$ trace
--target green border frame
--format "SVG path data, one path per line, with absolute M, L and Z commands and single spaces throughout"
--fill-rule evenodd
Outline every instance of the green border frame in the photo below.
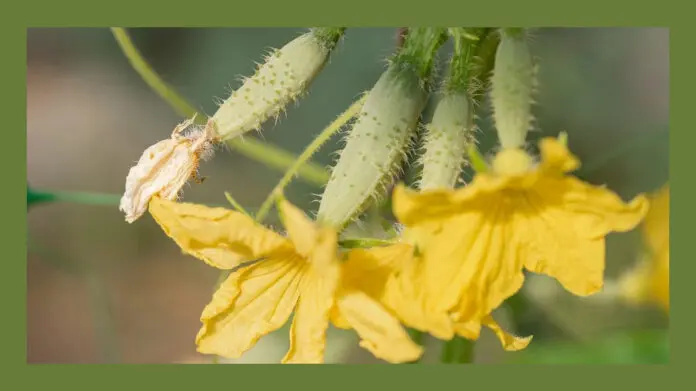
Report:
M 322 367 L 205 365 L 136 367 L 112 368 L 108 366 L 89 367 L 56 365 L 26 365 L 26 300 L 17 300 L 26 294 L 26 214 L 24 206 L 26 166 L 17 164 L 17 159 L 26 159 L 26 135 L 19 130 L 26 127 L 26 27 L 125 26 L 129 27 L 196 26 L 284 26 L 340 25 L 357 26 L 441 25 L 503 25 L 576 27 L 603 26 L 670 26 L 671 47 L 677 60 L 671 62 L 681 83 L 673 84 L 672 95 L 684 97 L 672 105 L 675 121 L 687 127 L 685 115 L 691 102 L 688 71 L 696 69 L 689 44 L 693 42 L 685 27 L 677 27 L 676 15 L 687 12 L 674 1 L 663 1 L 658 4 L 623 1 L 619 4 L 593 0 L 571 3 L 551 1 L 510 1 L 506 2 L 433 0 L 408 5 L 405 1 L 356 0 L 336 3 L 316 0 L 245 2 L 212 2 L 205 0 L 194 3 L 151 5 L 141 1 L 98 2 L 81 0 L 64 0 L 40 4 L 31 1 L 4 8 L 3 61 L 3 108 L 5 143 L 11 146 L 2 156 L 7 181 L 3 187 L 3 219 L 6 226 L 3 283 L 3 293 L 0 298 L 4 310 L 2 368 L 6 383 L 29 389 L 54 387 L 62 383 L 71 389 L 116 388 L 136 386 L 191 389 L 209 384 L 221 387 L 281 388 L 293 384 L 304 389 L 349 388 L 372 379 L 388 388 L 421 390 L 441 385 L 445 388 L 497 387 L 518 387 L 551 388 L 575 386 L 586 390 L 616 382 L 618 387 L 630 389 L 652 389 L 665 386 L 672 372 L 688 354 L 692 340 L 687 334 L 690 322 L 686 307 L 688 278 L 694 274 L 691 263 L 677 261 L 672 286 L 685 292 L 673 296 L 676 305 L 672 304 L 672 339 L 679 338 L 672 346 L 673 359 L 669 366 L 586 368 L 556 366 L 552 368 L 506 366 L 489 368 L 485 366 L 408 365 L 404 366 L 345 366 L 327 365 Z M 695 213 L 689 207 L 688 140 L 696 134 L 687 130 L 676 132 L 670 164 L 675 175 L 683 175 L 684 181 L 673 181 L 673 197 L 678 212 L 672 216 L 672 224 L 686 226 Z M 674 230 L 675 255 L 687 250 L 686 228 Z M 11 377 L 22 382 L 9 382 Z

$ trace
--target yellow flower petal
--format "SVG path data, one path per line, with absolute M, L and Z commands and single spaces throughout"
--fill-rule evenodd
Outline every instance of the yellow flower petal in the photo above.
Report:
M 649 209 L 648 199 L 642 195 L 637 196 L 626 204 L 618 195 L 602 186 L 594 186 L 572 177 L 544 177 L 535 187 L 532 193 L 535 199 L 531 200 L 538 207 L 545 207 L 561 209 L 571 215 L 567 216 L 573 219 L 575 230 L 578 234 L 588 238 L 598 238 L 606 236 L 609 232 L 626 232 L 636 227 L 646 215 Z
M 560 173 L 565 173 L 573 171 L 580 167 L 580 161 L 571 153 L 563 142 L 555 138 L 549 138 L 541 139 L 539 145 L 542 162 L 541 166 L 543 170 Z
M 394 193 L 394 213 L 406 226 L 428 232 L 426 244 L 420 247 L 425 258 L 428 291 L 434 292 L 432 299 L 441 305 L 440 310 L 451 310 L 458 294 L 466 296 L 458 311 L 464 314 L 483 316 L 518 289 L 522 281 L 521 265 L 535 272 L 553 275 L 571 292 L 582 296 L 595 293 L 602 287 L 604 267 L 604 236 L 613 231 L 622 232 L 634 228 L 646 214 L 648 206 L 647 198 L 640 196 L 626 204 L 614 193 L 602 187 L 593 186 L 563 174 L 576 168 L 578 163 L 563 144 L 554 139 L 545 139 L 541 144 L 543 160 L 540 167 L 505 175 L 504 173 L 478 174 L 470 185 L 458 190 L 430 191 L 418 194 L 399 187 Z M 508 167 L 506 172 L 512 172 L 514 167 Z
M 196 339 L 199 353 L 214 354 L 230 358 L 238 358 L 255 344 L 259 338 L 281 327 L 287 322 L 299 297 L 301 280 L 306 270 L 306 266 L 300 258 L 276 258 L 254 264 L 236 273 L 231 274 L 223 283 L 214 295 L 211 303 L 206 306 L 201 317 L 203 325 Z
M 338 236 L 335 230 L 331 228 L 323 228 L 318 229 L 315 236 L 315 240 L 312 251 L 309 255 L 307 259 L 313 269 L 319 274 L 328 273 L 328 275 L 334 276 L 335 270 L 338 266 L 337 252 L 338 250 Z
M 600 291 L 603 285 L 605 262 L 605 238 L 593 239 L 587 238 L 587 234 L 574 218 L 575 216 L 560 209 L 547 206 L 536 208 L 529 206 L 529 217 L 519 224 L 516 229 L 519 233 L 524 235 L 524 240 L 526 251 L 522 255 L 525 261 L 524 266 L 532 272 L 544 274 L 554 277 L 568 290 L 576 295 L 586 296 Z
M 533 336 L 523 337 L 518 337 L 505 332 L 493 318 L 493 317 L 489 315 L 483 319 L 483 324 L 491 329 L 496 335 L 500 341 L 504 349 L 508 351 L 518 351 L 523 349 L 527 347 L 532 340 Z
M 337 328 L 348 330 L 351 328 L 350 324 L 343 314 L 335 303 L 330 312 L 330 322 Z
M 282 200 L 279 204 L 280 215 L 283 223 L 288 232 L 288 234 L 294 245 L 297 252 L 303 256 L 307 256 L 312 250 L 317 240 L 317 230 L 314 223 L 307 217 L 303 211 L 296 207 L 286 200 Z
M 669 245 L 667 244 L 666 250 L 656 256 L 657 265 L 655 267 L 654 275 L 652 283 L 652 287 L 653 293 L 658 304 L 660 304 L 665 311 L 669 313 L 670 305 L 670 287 L 669 264 Z
M 285 363 L 323 363 L 326 340 L 326 334 L 329 324 L 329 318 L 334 302 L 335 293 L 339 277 L 339 265 L 335 263 L 324 268 L 320 275 L 310 268 L 304 276 L 300 288 L 301 293 L 294 317 L 290 332 L 290 349 L 281 362 Z
M 669 247 L 669 238 L 670 232 L 669 228 L 670 216 L 670 187 L 667 185 L 662 188 L 651 198 L 650 209 L 644 220 L 643 227 L 643 235 L 646 242 L 651 249 L 656 252 L 664 251 L 664 249 Z
M 629 230 L 638 225 L 647 212 L 648 204 L 646 197 L 639 196 L 629 203 L 625 203 L 614 193 L 604 188 L 590 185 L 570 177 L 561 179 L 547 178 L 540 180 L 534 190 L 525 193 L 525 203 L 519 202 L 517 212 L 527 216 L 516 229 L 525 233 L 528 250 L 525 255 L 525 265 L 530 271 L 547 274 L 557 279 L 568 290 L 574 294 L 584 296 L 596 293 L 603 287 L 605 259 L 605 236 L 611 232 L 621 232 Z
M 275 255 L 287 255 L 293 252 L 292 244 L 286 239 L 270 230 L 264 228 L 242 213 L 222 208 L 212 208 L 196 204 L 174 202 L 155 197 L 151 201 L 149 207 L 150 213 L 166 234 L 174 240 L 184 252 L 202 260 L 212 266 L 222 269 L 232 269 L 247 261 Z
M 666 185 L 652 197 L 649 211 L 643 223 L 642 231 L 646 250 L 642 258 L 635 267 L 621 277 L 619 281 L 620 294 L 622 298 L 635 304 L 644 304 L 650 302 L 660 305 L 664 311 L 669 312 L 670 305 L 669 266 L 669 185 Z
M 650 300 L 650 278 L 653 270 L 651 262 L 648 258 L 643 258 L 643 259 L 622 275 L 618 280 L 619 295 L 624 300 L 633 304 L 642 304 Z
M 412 250 L 412 247 L 406 244 L 396 244 L 387 246 L 377 247 L 366 249 L 359 248 L 350 250 L 347 254 L 342 270 L 342 285 L 347 289 L 357 289 L 366 293 L 373 298 L 381 298 L 384 293 L 384 289 L 388 279 L 391 277 L 397 267 L 399 262 L 403 262 Z
M 522 271 L 523 260 L 520 256 L 524 247 L 523 239 L 516 223 L 517 216 L 504 204 L 492 198 L 487 206 L 472 210 L 446 221 L 438 235 L 423 251 L 426 274 L 426 288 L 429 294 L 428 307 L 448 312 L 456 310 L 463 319 L 478 319 L 489 314 L 505 300 L 521 288 L 524 278 Z
M 493 174 L 477 174 L 469 185 L 453 190 L 430 190 L 418 192 L 408 189 L 402 185 L 398 185 L 395 189 L 392 196 L 393 212 L 399 221 L 409 227 L 417 225 L 434 223 L 441 220 L 446 219 L 476 208 L 487 207 L 490 197 L 497 197 L 501 199 L 500 195 L 507 189 L 526 189 L 532 186 L 538 181 L 539 172 L 532 172 L 524 175 L 508 176 L 500 176 Z
M 480 334 L 481 326 L 484 325 L 491 329 L 499 340 L 506 351 L 516 351 L 521 350 L 527 347 L 533 338 L 532 336 L 526 337 L 518 337 L 508 333 L 495 321 L 491 315 L 487 315 L 480 322 L 476 321 L 459 322 L 455 324 L 456 333 L 462 337 L 471 340 L 477 340 Z
M 479 338 L 481 329 L 481 321 L 470 321 L 460 322 L 455 321 L 454 326 L 456 334 L 464 338 L 471 340 L 476 340 Z M 453 317 L 456 318 L 456 315 Z
M 351 327 L 355 329 L 361 339 L 360 346 L 371 352 L 376 357 L 392 363 L 398 363 L 415 361 L 422 355 L 423 349 L 411 340 L 399 321 L 389 312 L 377 302 L 364 293 L 356 290 L 345 291 L 338 299 L 337 305 L 341 313 Z
M 430 190 L 421 192 L 417 192 L 409 189 L 402 184 L 398 184 L 395 188 L 392 195 L 392 202 L 393 212 L 400 222 L 408 226 L 415 224 L 419 224 L 425 221 L 446 218 L 460 212 L 458 196 L 462 192 L 449 190 Z
M 290 332 L 290 349 L 282 361 L 286 363 L 321 363 L 324 359 L 323 355 L 326 341 L 326 332 L 334 304 L 334 300 L 340 277 L 340 265 L 337 260 L 337 233 L 332 229 L 322 229 L 316 230 L 312 226 L 314 242 L 305 244 L 311 251 L 307 260 L 308 270 L 304 277 L 300 287 L 301 295 Z M 302 212 L 288 204 L 283 207 L 286 214 L 286 221 L 292 220 L 291 224 L 304 221 L 304 215 L 298 216 Z M 296 231 L 296 235 L 301 236 L 302 232 Z M 299 225 L 294 228 L 302 227 Z
M 438 338 L 445 339 L 451 338 L 454 332 L 446 312 L 434 313 L 428 313 L 424 287 L 424 276 L 420 262 L 414 255 L 414 247 L 406 243 L 398 243 L 392 245 L 367 249 L 355 249 L 350 251 L 346 261 L 343 265 L 343 287 L 347 290 L 353 289 L 365 293 L 398 317 L 405 324 L 420 331 L 427 332 Z
M 665 311 L 669 312 L 670 302 L 670 288 L 669 265 L 670 241 L 669 237 L 670 233 L 669 227 L 670 223 L 670 186 L 667 184 L 651 197 L 650 209 L 645 219 L 643 226 L 643 234 L 644 240 L 649 248 L 651 260 L 653 266 L 650 286 L 653 298 Z

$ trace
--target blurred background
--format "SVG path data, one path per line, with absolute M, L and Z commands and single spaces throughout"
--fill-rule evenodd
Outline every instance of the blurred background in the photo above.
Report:
M 33 206 L 28 213 L 29 237 L 27 312 L 27 346 L 29 363 L 190 363 L 211 361 L 195 352 L 194 338 L 198 329 L 200 312 L 211 296 L 218 271 L 182 254 L 147 215 L 129 226 L 117 207 L 51 203 Z M 661 28 L 535 29 L 532 47 L 540 62 L 540 93 L 536 110 L 538 121 L 533 138 L 568 131 L 571 149 L 586 163 L 605 161 L 581 176 L 592 183 L 605 184 L 626 199 L 640 192 L 652 192 L 668 180 L 669 31 Z M 121 196 L 128 171 L 147 147 L 168 136 L 181 118 L 140 79 L 122 54 L 109 29 L 32 29 L 28 30 L 27 88 L 28 182 L 33 189 L 108 193 Z M 667 330 L 666 316 L 651 307 L 638 308 L 573 297 L 561 291 L 554 281 L 537 276 L 524 289 L 524 317 L 513 326 L 504 308 L 498 316 L 512 331 L 535 334 L 535 340 L 525 353 L 504 353 L 491 333 L 485 332 L 476 347 L 476 362 L 664 362 L 666 347 L 634 337 Z M 257 28 L 195 29 L 156 29 L 128 29 L 133 41 L 158 73 L 206 114 L 214 114 L 216 101 L 240 85 L 238 76 L 251 74 L 270 47 L 281 47 L 304 29 Z M 308 96 L 292 107 L 278 124 L 267 123 L 260 138 L 298 154 L 322 129 L 377 80 L 396 44 L 397 29 L 351 28 L 312 87 Z M 225 205 L 224 191 L 228 191 L 244 206 L 256 208 L 283 174 L 228 150 L 222 150 L 200 169 L 207 182 L 186 188 L 185 201 Z M 615 276 L 634 264 L 641 252 L 639 232 L 608 237 L 607 277 Z M 357 346 L 355 334 L 330 329 L 327 362 L 360 363 L 379 362 Z M 261 340 L 256 347 L 236 363 L 277 363 L 288 347 L 287 327 Z M 287 190 L 288 199 L 313 212 L 319 188 L 295 180 Z M 328 166 L 338 145 L 334 139 L 315 156 L 315 161 Z M 488 116 L 484 111 L 481 122 L 484 150 L 494 144 Z M 430 348 L 424 362 L 437 362 L 438 341 L 425 340 Z M 446 61 L 448 46 L 443 47 L 441 60 Z

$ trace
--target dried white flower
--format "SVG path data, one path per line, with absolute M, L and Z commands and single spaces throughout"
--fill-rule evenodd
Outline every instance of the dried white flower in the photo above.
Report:
M 164 199 L 172 200 L 177 198 L 181 190 L 190 178 L 198 180 L 197 172 L 200 160 L 205 160 L 212 155 L 214 138 L 210 121 L 204 128 L 196 127 L 184 134 L 187 129 L 192 126 L 195 120 L 195 116 L 176 126 L 170 138 L 159 142 L 146 149 L 136 165 L 130 169 L 126 181 L 125 192 L 121 200 L 119 209 L 125 213 L 127 222 L 131 223 L 138 219 L 147 209 L 150 199 L 156 195 Z

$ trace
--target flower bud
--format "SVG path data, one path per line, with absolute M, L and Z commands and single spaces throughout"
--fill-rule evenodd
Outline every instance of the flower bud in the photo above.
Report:
M 493 117 L 500 141 L 503 149 L 518 148 L 524 145 L 527 133 L 532 126 L 533 118 L 531 108 L 533 97 L 537 87 L 536 70 L 530 50 L 527 43 L 525 34 L 515 29 L 501 30 L 501 37 L 496 54 L 494 70 L 491 80 L 491 89 L 490 93 L 493 109 Z
M 199 161 L 209 158 L 212 154 L 213 139 L 210 124 L 203 129 L 197 127 L 184 134 L 187 129 L 193 124 L 193 118 L 177 126 L 169 139 L 163 140 L 146 149 L 136 165 L 131 168 L 126 179 L 125 192 L 121 199 L 119 209 L 125 213 L 127 222 L 131 223 L 138 219 L 147 210 L 150 199 L 157 194 L 163 199 L 172 200 L 177 198 L 181 190 L 190 178 L 196 178 Z
M 276 118 L 287 105 L 297 99 L 306 89 L 325 64 L 333 47 L 342 34 L 343 28 L 318 28 L 296 38 L 282 48 L 271 53 L 253 76 L 246 78 L 242 86 L 231 94 L 222 104 L 212 118 L 217 136 L 224 141 L 261 127 L 263 123 L 272 117 Z

